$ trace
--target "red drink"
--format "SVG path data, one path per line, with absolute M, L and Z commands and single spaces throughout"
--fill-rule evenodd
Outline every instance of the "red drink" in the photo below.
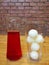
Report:
M 11 60 L 18 60 L 22 55 L 20 42 L 20 36 L 19 32 L 8 32 L 8 36 L 7 45 L 7 58 Z

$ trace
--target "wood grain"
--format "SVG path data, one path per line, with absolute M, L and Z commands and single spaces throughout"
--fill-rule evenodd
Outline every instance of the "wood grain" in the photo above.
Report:
M 42 57 L 40 61 L 34 62 L 30 61 L 27 55 L 28 51 L 27 45 L 26 38 L 25 36 L 20 36 L 21 42 L 22 53 L 23 55 L 21 59 L 17 61 L 11 61 L 6 58 L 7 45 L 7 35 L 0 35 L 0 65 L 42 65 L 40 64 L 45 65 L 49 65 L 49 37 L 45 36 L 45 41 L 42 45 Z

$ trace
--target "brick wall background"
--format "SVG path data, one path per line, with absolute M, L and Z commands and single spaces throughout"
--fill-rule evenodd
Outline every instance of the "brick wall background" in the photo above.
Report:
M 30 29 L 32 28 L 37 29 L 37 30 L 45 35 L 49 35 L 49 0 L 0 0 L 0 34 L 5 34 L 9 31 L 7 30 L 19 30 L 21 34 L 25 34 L 25 32 L 26 32 Z

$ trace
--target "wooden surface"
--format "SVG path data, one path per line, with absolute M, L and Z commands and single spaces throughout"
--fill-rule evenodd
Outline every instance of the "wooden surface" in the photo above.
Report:
M 6 58 L 6 54 L 7 46 L 7 35 L 0 35 L 0 65 L 42 65 L 40 64 L 45 65 L 49 65 L 49 37 L 46 36 L 45 39 L 45 41 L 42 45 L 42 55 L 43 53 L 41 60 L 36 62 L 31 62 L 28 58 L 27 54 L 28 50 L 26 41 L 26 37 L 24 36 L 19 37 L 21 38 L 21 43 L 22 53 L 23 55 L 21 59 L 17 61 L 11 61 Z

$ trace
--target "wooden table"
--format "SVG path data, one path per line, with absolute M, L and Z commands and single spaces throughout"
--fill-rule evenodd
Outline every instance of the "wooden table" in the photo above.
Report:
M 7 44 L 7 35 L 0 35 L 0 65 L 42 65 L 40 64 L 45 65 L 49 65 L 49 37 L 46 36 L 45 39 L 45 41 L 42 46 L 42 54 L 43 52 L 42 59 L 40 61 L 36 62 L 31 62 L 28 58 L 27 54 L 28 50 L 27 46 L 26 37 L 24 36 L 20 36 L 21 40 L 21 44 L 22 52 L 23 55 L 21 59 L 17 61 L 9 61 L 6 57 Z

